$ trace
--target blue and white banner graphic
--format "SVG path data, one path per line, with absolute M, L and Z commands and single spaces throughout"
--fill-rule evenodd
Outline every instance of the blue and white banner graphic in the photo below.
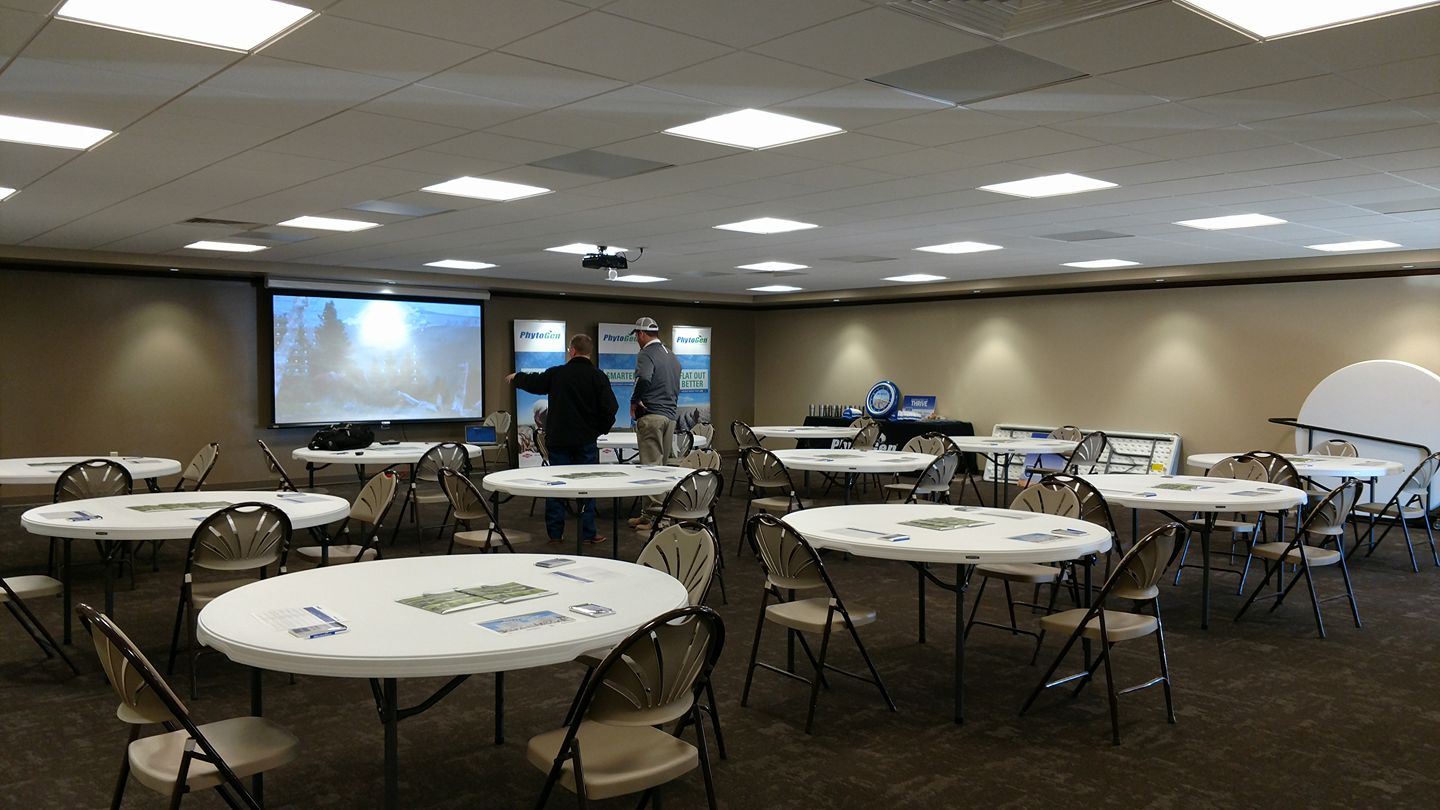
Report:
M 711 422 L 711 327 L 675 326 L 672 333 L 671 351 L 676 355 L 681 367 L 681 388 L 678 402 L 677 427 L 687 428 L 698 422 Z
M 609 379 L 619 406 L 615 425 L 616 429 L 629 428 L 634 425 L 629 412 L 629 405 L 633 390 L 638 342 L 631 332 L 634 324 L 599 323 L 596 365 Z
M 539 373 L 550 367 L 564 363 L 567 344 L 566 323 L 562 321 L 518 320 L 513 322 L 515 353 L 514 367 L 517 372 Z M 515 418 L 519 443 L 521 466 L 539 465 L 539 458 L 534 446 L 534 431 L 536 427 L 543 428 L 548 411 L 548 397 L 528 393 L 517 388 Z

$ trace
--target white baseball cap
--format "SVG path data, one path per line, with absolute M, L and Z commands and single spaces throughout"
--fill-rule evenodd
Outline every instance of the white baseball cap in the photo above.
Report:
M 652 318 L 648 317 L 641 317 L 636 320 L 634 328 L 631 330 L 631 334 L 642 331 L 647 332 L 659 332 L 660 328 L 656 321 Z

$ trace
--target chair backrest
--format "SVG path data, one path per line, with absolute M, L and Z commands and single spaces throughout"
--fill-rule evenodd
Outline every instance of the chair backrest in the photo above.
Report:
M 292 481 L 275 455 L 263 440 L 257 438 L 257 443 L 261 449 L 267 465 L 267 469 L 278 491 L 298 491 L 298 487 Z
M 723 490 L 723 476 L 719 471 L 704 469 L 687 474 L 679 480 L 662 501 L 661 517 L 678 517 L 688 519 L 699 519 L 708 515 L 713 509 L 715 501 Z
M 1304 522 L 1297 533 L 1297 538 L 1309 534 L 1343 537 L 1346 523 L 1363 487 L 1363 482 L 1357 479 L 1351 479 L 1343 482 L 1332 490 L 1317 504 L 1307 510 Z
M 675 466 L 697 469 L 721 470 L 723 465 L 723 460 L 719 452 L 708 448 L 694 449 L 690 454 L 675 460 Z
M 1085 435 L 1079 442 L 1069 457 L 1066 466 L 1065 472 L 1072 474 L 1082 472 L 1093 472 L 1095 467 L 1104 451 L 1108 442 L 1108 438 L 1104 432 L 1098 430 Z
M 1074 493 L 1079 505 L 1079 513 L 1073 517 L 1101 526 L 1110 531 L 1113 536 L 1117 536 L 1115 523 L 1107 501 L 1099 490 L 1087 481 L 1080 477 L 1062 474 L 1045 475 L 1035 486 L 1051 488 L 1063 487 Z
M 548 441 L 546 437 L 546 431 L 542 428 L 536 427 L 533 433 L 533 442 L 536 452 L 541 456 L 542 465 L 548 466 L 550 462 L 550 458 L 548 448 Z
M 880 432 L 880 425 L 872 420 L 867 420 L 861 424 L 860 428 L 851 441 L 851 449 L 868 450 L 874 449 L 878 441 Z
M 761 441 L 750 426 L 742 421 L 736 420 L 731 423 L 731 429 L 732 437 L 740 450 L 761 446 Z
M 1087 620 L 1104 607 L 1106 601 L 1113 591 L 1121 598 L 1155 598 L 1158 593 L 1158 583 L 1180 549 L 1187 530 L 1179 522 L 1170 522 L 1155 529 L 1137 541 L 1121 558 L 1103 585 L 1087 616 Z
M 1358 451 L 1355 445 L 1345 440 L 1337 439 L 1330 439 L 1313 446 L 1308 452 L 1313 455 L 1319 455 L 1345 457 L 1358 457 Z
M 53 499 L 55 503 L 93 498 L 131 494 L 133 481 L 128 469 L 117 462 L 107 459 L 90 459 L 72 465 L 63 471 L 57 479 L 53 490 Z
M 357 495 L 352 505 L 349 515 L 350 519 L 377 527 L 381 524 L 392 505 L 399 487 L 399 476 L 394 470 L 386 469 L 369 479 Z
M 1303 484 L 1302 478 L 1291 462 L 1282 455 L 1268 451 L 1250 451 L 1239 458 L 1256 461 L 1266 469 L 1266 476 L 1265 480 L 1269 483 L 1300 488 Z
M 674 433 L 672 451 L 672 458 L 682 458 L 690 454 L 694 447 L 695 443 L 693 434 L 687 430 L 676 430 Z
M 461 521 L 488 519 L 493 525 L 494 519 L 488 501 L 480 490 L 469 478 L 457 471 L 447 467 L 440 470 L 439 482 L 451 505 L 454 518 Z
M 613 647 L 584 683 L 573 720 L 560 749 L 562 756 L 569 751 L 583 719 L 619 726 L 659 726 L 690 713 L 719 657 L 724 641 L 724 624 L 718 613 L 705 606 L 687 606 L 666 612 L 650 620 Z
M 513 416 L 509 411 L 497 410 L 487 415 L 481 425 L 495 427 L 497 447 L 486 449 L 495 450 L 508 447 L 509 432 L 513 423 Z
M 745 529 L 747 539 L 760 560 L 768 581 L 778 588 L 800 590 L 827 588 L 832 598 L 837 596 L 819 555 L 804 537 L 782 520 L 772 515 L 762 513 L 751 518 Z
M 199 450 L 186 467 L 175 489 L 179 491 L 185 490 L 196 491 L 200 490 L 217 461 L 220 447 L 218 443 L 212 442 Z
M 658 532 L 646 545 L 636 560 L 637 564 L 668 573 L 684 585 L 691 605 L 701 604 L 710 586 L 718 558 L 718 543 L 708 527 L 698 522 L 687 521 L 673 524 Z
M 913 437 L 906 442 L 901 448 L 902 452 L 922 453 L 931 455 L 940 456 L 950 449 L 948 437 L 941 434 L 932 432 Z
M 706 422 L 697 422 L 690 428 L 690 432 L 697 437 L 703 437 L 707 442 L 707 446 L 713 443 L 715 430 L 713 424 Z
M 1411 501 L 1418 499 L 1428 499 L 1429 492 L 1432 482 L 1440 468 L 1440 450 L 1421 460 L 1402 483 L 1395 496 L 1397 502 L 1403 497 Z
M 185 567 L 187 581 L 194 566 L 213 570 L 240 571 L 263 569 L 278 562 L 280 572 L 284 571 L 292 529 L 288 515 L 277 506 L 259 502 L 246 502 L 225 507 L 202 520 L 192 536 Z
M 1051 477 L 1047 476 L 1038 483 L 1020 491 L 1010 505 L 1010 509 L 1079 519 L 1081 515 L 1081 508 L 1076 492 L 1067 486 L 1057 484 L 1052 481 L 1048 482 Z
M 1242 455 L 1228 457 L 1220 460 L 1207 471 L 1207 477 L 1225 478 L 1248 481 L 1269 482 L 1269 471 L 1262 462 L 1254 458 Z
M 960 462 L 960 454 L 953 450 L 946 450 L 929 464 L 921 473 L 917 479 L 910 497 L 911 501 L 923 490 L 937 488 L 948 489 L 958 469 Z
M 788 493 L 794 493 L 794 486 L 788 470 L 777 456 L 767 449 L 759 447 L 748 447 L 741 450 L 742 462 L 750 482 L 752 489 L 783 489 Z
M 1080 442 L 1084 437 L 1084 432 L 1079 428 L 1072 425 L 1065 425 L 1054 429 L 1048 434 L 1048 438 L 1066 441 L 1071 441 Z
M 449 468 L 467 475 L 471 468 L 468 449 L 464 445 L 454 442 L 442 442 L 431 447 L 421 456 L 414 469 L 414 477 L 416 481 L 425 481 L 438 484 L 440 479 L 440 471 L 444 468 Z

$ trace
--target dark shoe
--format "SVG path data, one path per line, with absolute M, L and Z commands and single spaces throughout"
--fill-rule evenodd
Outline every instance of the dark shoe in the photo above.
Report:
M 596 535 L 583 541 L 588 544 L 602 544 L 608 539 L 602 535 Z
M 554 537 L 548 539 L 548 544 L 556 545 L 560 544 L 564 542 L 563 538 L 552 538 Z

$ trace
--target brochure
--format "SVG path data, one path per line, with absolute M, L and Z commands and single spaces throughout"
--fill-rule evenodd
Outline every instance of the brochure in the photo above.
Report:
M 44 518 L 52 520 L 65 520 L 71 522 L 82 522 L 101 519 L 101 516 L 93 513 L 78 510 L 76 511 L 46 513 L 42 515 Z
M 1055 536 L 1048 533 L 1033 532 L 1009 537 L 1009 539 L 1029 543 L 1039 543 L 1050 542 L 1056 539 Z
M 513 581 L 496 585 L 481 585 L 431 593 L 395 600 L 400 603 L 443 615 L 459 611 L 496 604 L 507 604 L 552 595 L 556 592 L 528 586 Z
M 478 626 L 502 634 L 574 621 L 573 618 L 546 610 L 479 622 Z
M 624 477 L 627 473 L 616 471 L 589 471 L 583 472 L 560 474 L 556 476 L 557 478 L 568 479 L 585 479 L 603 477 Z
M 838 527 L 826 530 L 827 532 L 844 538 L 894 542 L 901 542 L 911 539 L 908 535 L 876 531 L 854 527 Z
M 900 522 L 899 526 L 904 525 L 938 531 L 945 531 L 962 528 L 967 528 L 992 525 L 990 522 L 961 517 L 937 517 L 933 518 L 923 518 Z
M 275 630 L 287 632 L 295 637 L 308 639 L 334 635 L 347 631 L 349 628 L 335 616 L 319 606 L 308 606 L 301 608 L 281 608 L 252 614 L 258 620 Z
M 1152 489 L 1161 490 L 1183 491 L 1188 492 L 1211 488 L 1209 485 L 1182 483 L 1163 483 L 1152 486 Z
M 281 500 L 292 503 L 315 502 L 319 502 L 325 500 L 321 496 L 303 493 L 277 493 L 276 497 Z
M 138 505 L 126 507 L 131 510 L 144 513 L 201 510 L 213 511 L 229 507 L 233 503 L 226 501 L 205 501 L 201 502 L 167 503 Z
M 595 566 L 581 566 L 548 572 L 549 576 L 557 577 L 567 581 L 589 584 L 597 581 L 617 579 L 622 575 L 616 571 Z

